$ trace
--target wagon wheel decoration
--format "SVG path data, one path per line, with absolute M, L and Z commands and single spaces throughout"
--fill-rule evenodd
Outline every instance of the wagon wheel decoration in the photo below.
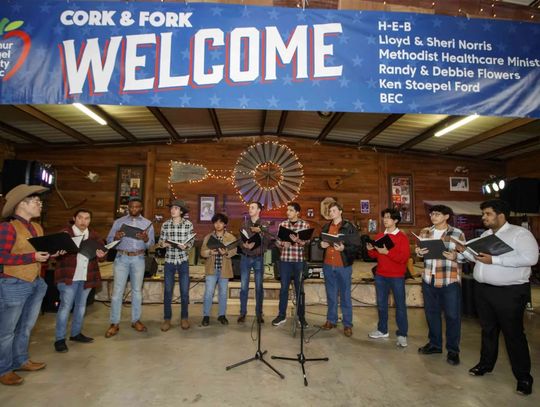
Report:
M 276 209 L 295 199 L 299 192 L 304 179 L 303 167 L 295 153 L 287 146 L 274 142 L 266 142 L 253 145 L 240 155 L 236 163 L 233 174 L 235 187 L 244 202 L 257 201 L 269 209 Z

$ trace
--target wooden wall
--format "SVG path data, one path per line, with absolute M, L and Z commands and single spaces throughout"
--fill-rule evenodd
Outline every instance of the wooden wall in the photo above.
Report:
M 483 199 L 480 190 L 482 181 L 499 168 L 500 164 L 464 160 L 460 161 L 415 155 L 387 154 L 341 147 L 315 145 L 311 142 L 294 139 L 279 139 L 296 153 L 304 166 L 305 181 L 297 200 L 302 206 L 304 214 L 309 207 L 315 209 L 315 217 L 311 221 L 316 225 L 326 222 L 320 216 L 320 202 L 326 197 L 335 197 L 344 205 L 346 218 L 355 218 L 363 232 L 367 231 L 368 218 L 380 220 L 379 212 L 389 204 L 388 174 L 412 174 L 414 181 L 415 223 L 412 230 L 427 225 L 423 200 L 453 200 L 478 201 Z M 145 165 L 147 169 L 145 204 L 145 216 L 152 218 L 157 214 L 168 216 L 167 208 L 155 208 L 157 198 L 165 198 L 167 202 L 172 197 L 168 187 L 169 166 L 170 160 L 189 162 L 203 165 L 210 169 L 232 170 L 240 153 L 256 142 L 266 140 L 266 138 L 228 138 L 215 143 L 159 145 L 148 146 L 85 148 L 68 150 L 32 151 L 18 152 L 17 159 L 34 159 L 53 164 L 57 171 L 57 185 L 68 204 L 68 210 L 55 191 L 49 197 L 44 224 L 48 231 L 57 230 L 71 218 L 75 205 L 87 207 L 94 212 L 93 225 L 103 235 L 107 233 L 114 219 L 117 170 L 117 165 Z M 209 179 L 195 184 L 184 183 L 173 185 L 178 197 L 186 200 L 191 208 L 190 218 L 194 223 L 196 231 L 201 235 L 210 230 L 211 225 L 198 222 L 198 194 L 217 194 L 217 210 L 225 210 L 231 219 L 233 228 L 242 219 L 246 210 L 231 184 L 226 181 Z M 458 166 L 465 166 L 469 169 L 470 192 L 449 192 L 449 176 L 462 176 L 453 171 Z M 101 179 L 96 183 L 92 183 L 81 173 L 74 170 L 74 166 L 86 171 L 90 170 L 99 174 Z M 358 214 L 361 199 L 369 199 L 371 206 L 371 214 Z M 331 190 L 326 182 L 338 176 L 344 179 L 339 189 Z M 280 209 L 264 215 L 274 218 L 283 218 L 286 210 Z

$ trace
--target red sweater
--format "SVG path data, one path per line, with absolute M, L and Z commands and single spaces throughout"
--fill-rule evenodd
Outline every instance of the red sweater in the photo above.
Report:
M 406 271 L 407 262 L 410 257 L 410 252 L 409 241 L 407 237 L 403 232 L 400 231 L 396 234 L 389 234 L 390 239 L 394 242 L 394 247 L 385 255 L 380 253 L 375 249 L 367 251 L 370 258 L 376 258 L 378 262 L 377 269 L 377 275 L 394 278 L 404 278 Z M 385 233 L 378 233 L 374 240 L 381 238 Z

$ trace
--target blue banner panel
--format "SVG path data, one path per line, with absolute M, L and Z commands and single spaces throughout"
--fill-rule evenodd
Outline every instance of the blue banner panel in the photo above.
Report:
M 301 9 L 201 3 L 81 2 L 20 0 L 3 3 L 0 12 L 0 104 L 65 104 L 74 103 L 179 107 L 405 113 L 466 114 L 525 117 L 540 117 L 540 24 L 406 13 Z

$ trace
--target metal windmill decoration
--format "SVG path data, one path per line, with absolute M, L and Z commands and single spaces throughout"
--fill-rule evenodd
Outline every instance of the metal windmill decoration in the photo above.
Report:
M 297 155 L 288 146 L 275 142 L 262 142 L 251 146 L 241 154 L 236 163 L 233 174 L 234 180 L 234 185 L 244 203 L 251 201 L 258 201 L 269 209 L 275 209 L 285 205 L 296 198 L 304 181 L 304 171 Z

